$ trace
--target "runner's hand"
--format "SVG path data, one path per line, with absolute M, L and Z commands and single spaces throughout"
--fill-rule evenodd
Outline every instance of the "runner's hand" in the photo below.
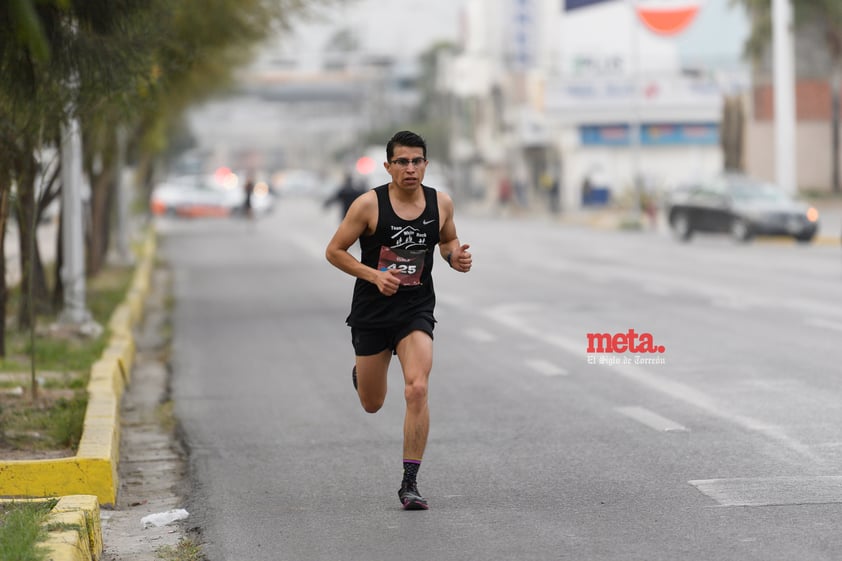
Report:
M 466 273 L 471 270 L 472 262 L 472 255 L 468 250 L 470 246 L 469 244 L 463 244 L 452 254 L 450 263 L 452 268 L 460 272 Z
M 394 295 L 397 291 L 400 285 L 400 280 L 399 276 L 403 273 L 396 269 L 388 269 L 385 271 L 376 271 L 375 283 L 378 289 L 383 295 L 388 296 Z

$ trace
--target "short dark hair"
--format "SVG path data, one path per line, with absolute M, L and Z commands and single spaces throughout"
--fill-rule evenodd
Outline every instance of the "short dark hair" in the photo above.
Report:
M 410 131 L 398 131 L 388 142 L 386 148 L 387 161 L 391 162 L 394 152 L 395 146 L 420 147 L 423 151 L 423 157 L 426 158 L 427 152 L 427 148 L 425 140 L 419 135 Z

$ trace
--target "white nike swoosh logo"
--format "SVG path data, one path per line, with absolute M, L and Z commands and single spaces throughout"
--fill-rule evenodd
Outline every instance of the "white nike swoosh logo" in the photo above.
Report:
M 422 224 L 425 225 L 435 222 L 435 219 L 431 220 L 424 220 L 423 219 Z

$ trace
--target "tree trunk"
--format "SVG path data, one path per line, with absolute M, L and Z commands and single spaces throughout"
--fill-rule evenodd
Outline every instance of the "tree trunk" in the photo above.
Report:
M 148 209 L 148 202 L 151 198 L 158 176 L 157 163 L 157 157 L 144 151 L 138 158 L 135 174 L 135 180 L 136 184 L 139 188 L 144 201 L 147 202 L 147 211 Z
M 18 166 L 17 200 L 15 209 L 19 232 L 19 248 L 21 277 L 20 290 L 21 295 L 17 318 L 20 329 L 31 328 L 35 311 L 47 309 L 48 295 L 43 267 L 38 249 L 36 234 L 36 201 L 35 192 L 36 160 L 31 146 L 27 146 L 24 150 Z
M 831 154 L 832 183 L 831 187 L 834 193 L 838 193 L 842 192 L 842 177 L 840 179 L 839 158 L 839 82 L 842 75 L 842 69 L 838 63 L 835 67 L 830 79 L 831 102 L 832 106 L 830 126 L 831 136 Z
M 87 275 L 94 275 L 102 269 L 109 245 L 110 223 L 110 213 L 114 179 L 113 157 L 109 155 L 108 157 L 103 157 L 102 171 L 98 174 L 88 173 L 92 180 L 91 210 L 86 252 L 87 262 Z
M 720 141 L 723 153 L 724 171 L 743 171 L 743 139 L 744 117 L 741 97 L 737 96 L 726 96 L 724 100 L 722 121 L 720 129 Z
M 7 307 L 8 297 L 8 289 L 6 277 L 5 239 L 8 217 L 9 195 L 11 187 L 11 182 L 8 174 L 0 173 L 0 312 L 3 319 L 0 323 L 0 357 L 6 357 L 6 331 L 5 312 Z
M 52 305 L 54 310 L 61 310 L 64 304 L 64 286 L 61 272 L 63 267 L 63 235 L 64 229 L 63 225 L 64 215 L 63 207 L 59 215 L 59 221 L 56 236 L 56 254 L 52 300 Z

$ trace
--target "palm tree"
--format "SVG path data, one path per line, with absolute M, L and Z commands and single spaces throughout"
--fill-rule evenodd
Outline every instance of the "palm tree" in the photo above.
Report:
M 0 212 L 14 185 L 18 194 L 14 200 L 22 240 L 32 240 L 39 206 L 35 198 L 36 150 L 58 143 L 60 125 L 75 117 L 82 123 L 84 142 L 84 165 L 92 187 L 92 211 L 87 240 L 88 273 L 98 270 L 108 245 L 110 199 L 115 184 L 116 128 L 123 126 L 130 131 L 131 142 L 140 161 L 150 160 L 166 147 L 166 132 L 192 102 L 224 87 L 234 68 L 248 56 L 249 49 L 275 30 L 285 26 L 291 16 L 304 10 L 305 0 L 7 0 L 0 9 L 0 110 Z M 22 287 L 44 277 L 35 243 L 21 242 Z M 24 293 L 18 315 L 22 328 L 30 324 L 35 304 Z M 46 289 L 39 280 L 35 296 L 40 301 Z M 0 299 L 5 298 L 5 275 L 1 275 Z M 0 213 L 0 229 L 5 228 L 6 212 Z M 0 334 L 0 355 L 5 355 L 4 337 Z M 0 263 L 4 261 L 0 243 Z

